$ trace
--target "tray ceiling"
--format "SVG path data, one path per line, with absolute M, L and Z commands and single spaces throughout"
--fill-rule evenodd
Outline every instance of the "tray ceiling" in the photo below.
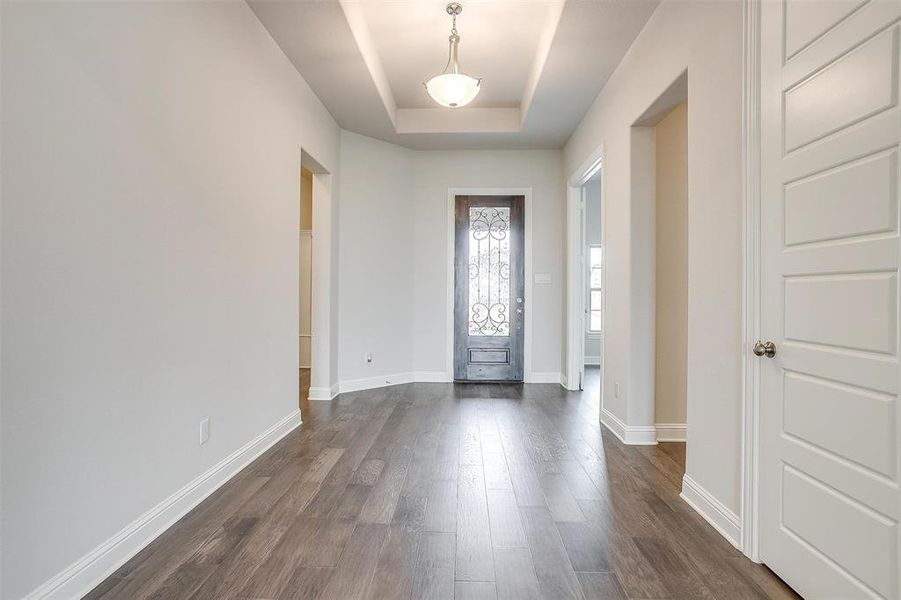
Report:
M 657 5 L 657 0 L 484 0 L 463 2 L 464 9 L 456 24 L 460 35 L 460 66 L 465 73 L 483 78 L 481 94 L 469 106 L 458 109 L 441 108 L 430 99 L 421 82 L 442 71 L 447 60 L 447 40 L 452 22 L 444 10 L 445 0 L 247 0 L 252 9 L 341 126 L 346 129 L 413 148 L 555 148 L 562 147 Z

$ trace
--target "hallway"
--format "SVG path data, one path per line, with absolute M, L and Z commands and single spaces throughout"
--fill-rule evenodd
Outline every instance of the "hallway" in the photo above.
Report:
M 598 424 L 598 369 L 587 370 L 588 390 L 572 394 L 555 385 L 479 385 L 411 384 L 341 395 L 333 402 L 303 402 L 303 424 L 239 474 L 90 593 L 90 599 L 287 599 L 500 598 L 522 600 L 530 598 L 789 598 L 796 597 L 764 567 L 749 562 L 679 498 L 684 459 L 683 444 L 627 448 Z

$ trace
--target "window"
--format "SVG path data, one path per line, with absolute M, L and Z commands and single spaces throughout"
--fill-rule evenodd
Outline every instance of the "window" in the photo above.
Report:
M 470 207 L 469 248 L 469 299 L 470 307 L 469 336 L 510 336 L 510 327 L 508 313 L 510 298 L 510 263 L 511 259 L 509 230 L 511 214 L 511 209 L 507 207 Z
M 600 333 L 602 329 L 602 323 L 603 319 L 602 312 L 602 287 L 603 281 L 602 248 L 600 245 L 593 245 L 589 247 L 588 277 L 589 283 L 589 291 L 588 306 L 589 316 L 588 331 L 594 333 Z

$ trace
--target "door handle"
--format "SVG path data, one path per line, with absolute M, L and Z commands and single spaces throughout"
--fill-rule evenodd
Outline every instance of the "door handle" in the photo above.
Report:
M 761 342 L 763 341 L 758 340 L 753 347 L 753 353 L 759 357 L 765 356 L 768 358 L 773 358 L 776 354 L 776 345 L 771 341 Z

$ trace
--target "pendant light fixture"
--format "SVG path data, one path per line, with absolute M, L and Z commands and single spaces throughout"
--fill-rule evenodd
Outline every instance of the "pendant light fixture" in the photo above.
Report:
M 456 27 L 456 17 L 462 13 L 462 5 L 453 1 L 446 6 L 446 11 L 453 19 L 451 34 L 449 38 L 449 57 L 447 65 L 442 73 L 431 78 L 423 84 L 431 97 L 440 105 L 451 108 L 458 108 L 469 104 L 479 93 L 481 80 L 459 72 L 458 59 L 458 46 L 460 39 Z

